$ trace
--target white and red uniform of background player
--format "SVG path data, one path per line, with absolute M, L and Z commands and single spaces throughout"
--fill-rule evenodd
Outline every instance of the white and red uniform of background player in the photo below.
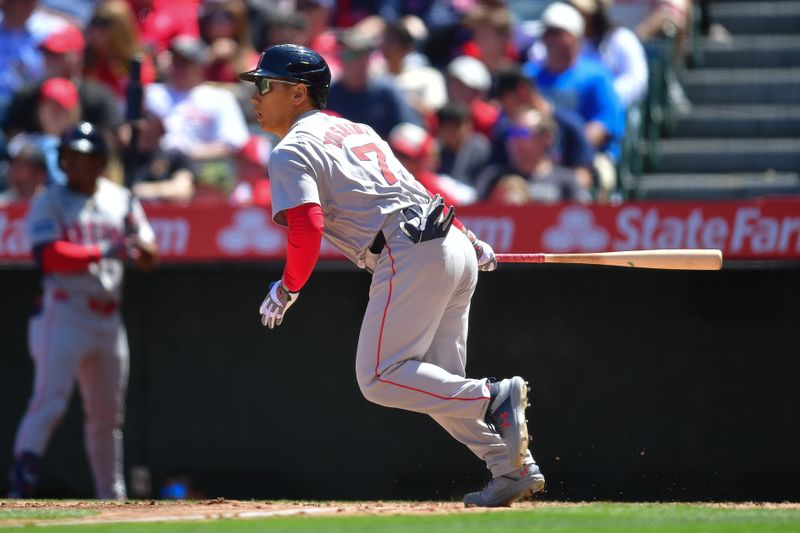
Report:
M 361 328 L 356 357 L 357 379 L 364 397 L 378 404 L 427 414 L 487 463 L 497 482 L 491 493 L 472 493 L 464 502 L 473 505 L 505 504 L 513 499 L 542 488 L 545 482 L 527 449 L 527 429 L 524 423 L 524 398 L 517 397 L 513 412 L 506 412 L 497 423 L 506 429 L 510 426 L 504 416 L 515 417 L 515 428 L 525 430 L 524 439 L 502 437 L 484 422 L 487 411 L 496 412 L 499 385 L 465 377 L 468 315 L 479 266 L 492 270 L 496 264 L 490 247 L 463 231 L 435 232 L 444 216 L 427 217 L 433 203 L 429 194 L 394 156 L 388 144 L 368 126 L 320 112 L 309 102 L 324 96 L 317 78 L 307 78 L 307 94 L 290 82 L 299 69 L 328 68 L 316 53 L 293 45 L 278 45 L 265 51 L 256 69 L 241 76 L 257 85 L 252 100 L 261 128 L 283 137 L 271 155 L 269 164 L 274 222 L 289 227 L 286 267 L 281 281 L 273 283 L 261 307 L 262 323 L 271 328 L 280 324 L 288 307 L 293 304 L 316 264 L 322 235 L 356 265 L 372 272 L 369 300 Z M 503 393 L 507 398 L 511 380 L 505 380 Z
M 66 410 L 76 379 L 81 392 L 85 417 L 85 446 L 94 477 L 97 498 L 124 498 L 126 494 L 122 466 L 122 428 L 128 371 L 128 347 L 125 329 L 119 311 L 124 270 L 123 259 L 137 257 L 133 250 L 143 246 L 154 248 L 155 236 L 138 201 L 125 189 L 103 177 L 96 177 L 94 192 L 89 194 L 77 190 L 69 184 L 52 186 L 33 200 L 27 219 L 28 232 L 35 259 L 44 274 L 42 309 L 31 318 L 29 326 L 29 350 L 36 366 L 32 397 L 18 429 L 14 447 L 16 462 L 11 478 L 11 497 L 31 497 L 36 484 L 38 459 L 45 453 L 51 435 Z M 95 137 L 82 145 L 88 150 L 91 142 L 99 142 Z M 62 159 L 66 141 L 62 139 Z

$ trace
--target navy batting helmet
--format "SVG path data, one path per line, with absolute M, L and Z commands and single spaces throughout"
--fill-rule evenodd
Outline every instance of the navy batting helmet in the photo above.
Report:
M 67 129 L 62 136 L 60 147 L 61 150 L 68 149 L 85 154 L 94 154 L 107 155 L 108 152 L 107 145 L 101 132 L 96 126 L 88 122 L 82 122 Z
M 321 110 L 325 108 L 331 77 L 330 70 L 324 59 L 317 53 L 305 47 L 292 44 L 273 45 L 263 52 L 255 69 L 239 75 L 240 79 L 247 81 L 254 81 L 258 78 L 267 78 L 297 82 L 307 85 L 310 89 Z

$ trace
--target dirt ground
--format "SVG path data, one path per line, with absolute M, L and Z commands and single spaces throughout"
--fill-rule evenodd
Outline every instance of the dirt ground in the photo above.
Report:
M 0 525 L 71 524 L 134 522 L 155 522 L 189 520 L 202 520 L 226 518 L 262 518 L 278 516 L 320 515 L 429 514 L 440 514 L 458 512 L 488 512 L 492 510 L 473 508 L 466 509 L 461 502 L 346 502 L 242 501 L 219 498 L 211 500 L 185 501 L 140 500 L 119 502 L 115 501 L 60 500 L 0 500 L 0 511 L 27 510 L 84 510 L 93 511 L 92 515 L 78 518 L 50 519 L 17 519 L 0 521 Z M 513 508 L 527 508 L 547 506 L 554 504 L 528 501 L 515 503 Z
M 471 512 L 475 513 L 490 512 L 494 509 L 466 508 L 459 502 L 335 502 L 244 501 L 220 499 L 193 501 L 167 501 L 143 500 L 119 502 L 115 501 L 55 500 L 0 500 L 0 511 L 29 510 L 84 510 L 93 511 L 92 516 L 58 519 L 17 519 L 0 521 L 0 525 L 71 524 L 142 522 L 193 521 L 226 518 L 262 518 L 280 516 L 325 515 L 435 514 Z M 709 506 L 732 508 L 800 509 L 800 503 L 785 504 L 741 503 L 709 504 Z M 512 509 L 526 509 L 588 505 L 584 503 L 526 501 L 513 504 Z

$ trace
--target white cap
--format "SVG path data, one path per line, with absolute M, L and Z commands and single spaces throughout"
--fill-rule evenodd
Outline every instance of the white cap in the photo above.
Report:
M 459 80 L 465 85 L 470 88 L 481 91 L 488 91 L 491 86 L 491 76 L 487 67 L 479 60 L 473 57 L 467 56 L 460 56 L 451 61 L 447 68 L 448 74 Z
M 549 5 L 542 14 L 542 22 L 546 28 L 554 28 L 563 30 L 579 38 L 583 37 L 584 31 L 584 19 L 580 12 L 572 6 L 568 4 L 560 2 L 556 2 Z

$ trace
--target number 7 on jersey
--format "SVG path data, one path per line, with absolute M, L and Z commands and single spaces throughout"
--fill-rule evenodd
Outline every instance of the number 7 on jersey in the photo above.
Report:
M 354 147 L 350 150 L 362 161 L 370 161 L 371 159 L 368 154 L 375 153 L 377 158 L 378 164 L 384 178 L 389 185 L 394 185 L 398 180 L 388 167 L 385 156 L 381 149 L 374 143 L 369 143 L 364 145 Z

